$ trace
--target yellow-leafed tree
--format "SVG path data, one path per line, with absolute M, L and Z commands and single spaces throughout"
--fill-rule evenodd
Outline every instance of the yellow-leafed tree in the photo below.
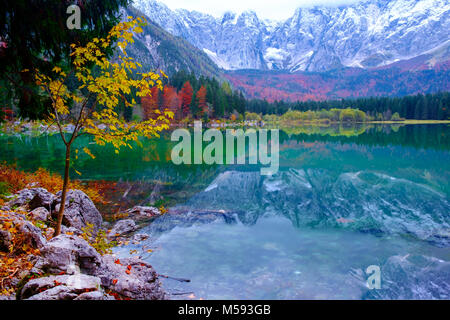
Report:
M 60 235 L 65 206 L 69 176 L 71 149 L 74 140 L 82 134 L 91 134 L 98 145 L 112 144 L 118 154 L 120 147 L 131 147 L 130 142 L 137 141 L 139 137 L 158 137 L 161 131 L 169 128 L 170 121 L 173 117 L 173 113 L 168 110 L 162 111 L 156 110 L 155 117 L 141 122 L 126 122 L 115 110 L 121 100 L 128 107 L 133 107 L 136 103 L 133 98 L 130 102 L 125 98 L 133 92 L 137 92 L 136 96 L 142 97 L 151 96 L 153 87 L 163 90 L 163 83 L 160 76 L 167 76 L 161 71 L 161 75 L 153 72 L 145 73 L 138 73 L 137 69 L 142 66 L 127 55 L 126 50 L 128 44 L 134 42 L 132 34 L 142 32 L 142 28 L 145 24 L 145 19 L 128 17 L 127 21 L 120 23 L 111 30 L 106 38 L 95 38 L 85 46 L 78 46 L 72 43 L 71 65 L 67 72 L 56 65 L 53 70 L 54 76 L 47 76 L 36 70 L 36 81 L 40 88 L 46 92 L 52 101 L 52 111 L 49 122 L 57 125 L 62 139 L 66 147 L 64 179 L 55 235 Z M 107 59 L 106 50 L 111 50 L 116 44 L 118 48 L 118 57 L 114 60 Z M 66 124 L 72 124 L 73 131 L 69 134 L 65 133 Z M 85 148 L 85 152 L 91 155 L 90 151 Z

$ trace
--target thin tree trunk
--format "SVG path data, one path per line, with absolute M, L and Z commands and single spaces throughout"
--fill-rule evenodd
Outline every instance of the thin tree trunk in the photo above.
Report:
M 65 166 L 64 179 L 62 193 L 61 197 L 60 208 L 58 214 L 55 235 L 56 236 L 60 235 L 61 231 L 61 227 L 64 213 L 67 191 L 69 180 L 70 157 L 70 154 L 71 144 L 69 143 L 66 147 L 66 153 Z

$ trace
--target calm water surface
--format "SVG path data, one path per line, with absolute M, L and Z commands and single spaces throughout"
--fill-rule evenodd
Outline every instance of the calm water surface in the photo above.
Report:
M 189 284 L 166 279 L 164 285 L 174 298 L 237 299 L 450 299 L 450 127 L 445 125 L 416 125 L 399 127 L 366 127 L 296 128 L 283 130 L 280 134 L 280 172 L 272 177 L 260 176 L 259 166 L 175 166 L 170 161 L 171 143 L 167 134 L 162 141 L 143 141 L 143 148 L 122 151 L 117 157 L 111 149 L 93 146 L 87 138 L 78 142 L 77 149 L 89 145 L 96 157 L 95 161 L 83 155 L 73 162 L 84 179 L 103 179 L 138 184 L 149 189 L 135 194 L 144 204 L 156 193 L 171 205 L 173 214 L 163 216 L 141 231 L 150 235 L 148 242 L 116 249 L 118 255 L 128 255 L 131 249 L 141 250 L 151 247 L 154 251 L 145 258 L 162 274 L 192 280 Z M 0 158 L 28 171 L 43 167 L 62 173 L 62 146 L 57 137 L 14 137 L 2 135 L 0 139 Z M 381 268 L 381 290 L 368 290 L 366 268 L 372 264 Z

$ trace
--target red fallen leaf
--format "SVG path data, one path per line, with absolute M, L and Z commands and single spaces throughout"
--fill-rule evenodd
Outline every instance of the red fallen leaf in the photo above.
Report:
M 131 264 L 130 266 L 129 264 L 127 267 L 128 270 L 131 270 L 132 268 Z
M 66 273 L 67 272 L 63 271 L 58 274 L 59 275 L 65 275 Z
M 130 270 L 126 270 L 125 272 L 129 275 L 131 274 Z
M 120 259 L 116 259 L 115 262 L 115 263 L 120 265 L 121 264 Z
M 145 267 L 147 265 L 143 263 L 139 264 L 143 267 Z
M 112 282 L 113 285 L 116 285 L 118 281 L 117 279 L 113 279 Z

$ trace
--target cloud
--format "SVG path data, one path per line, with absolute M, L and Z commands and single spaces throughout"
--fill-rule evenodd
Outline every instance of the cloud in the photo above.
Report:
M 159 0 L 170 8 L 175 9 L 180 8 L 197 11 L 210 14 L 214 16 L 220 16 L 227 11 L 232 11 L 238 13 L 247 10 L 252 10 L 256 12 L 260 18 L 280 20 L 286 19 L 292 16 L 298 7 L 309 7 L 317 5 L 332 6 L 346 5 L 358 2 L 358 0 L 244 0 L 228 0 L 224 1 L 212 0 Z

